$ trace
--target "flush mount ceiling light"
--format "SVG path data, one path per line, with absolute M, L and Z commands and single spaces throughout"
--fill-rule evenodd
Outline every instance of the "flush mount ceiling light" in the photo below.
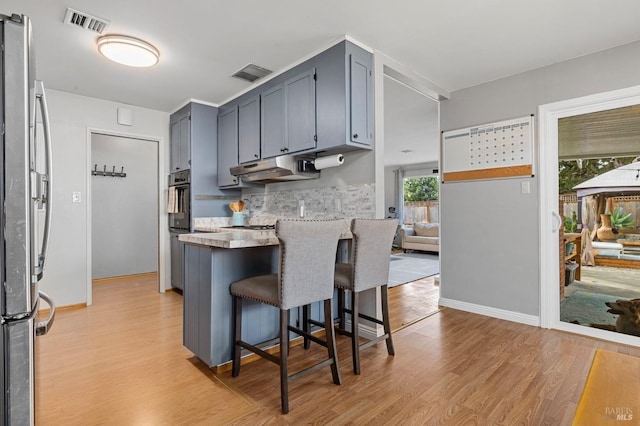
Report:
M 125 65 L 135 67 L 149 67 L 158 63 L 159 59 L 159 51 L 153 46 L 141 40 L 127 36 L 117 35 L 108 35 L 99 38 L 97 42 L 100 53 L 107 58 L 115 62 Z

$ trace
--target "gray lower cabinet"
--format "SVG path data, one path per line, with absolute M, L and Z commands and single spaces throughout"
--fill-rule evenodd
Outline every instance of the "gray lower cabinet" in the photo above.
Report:
M 210 368 L 232 360 L 233 338 L 233 323 L 232 300 L 228 287 L 234 281 L 252 276 L 276 272 L 278 263 L 278 246 L 272 246 L 237 249 L 216 248 L 190 244 L 185 244 L 184 249 L 185 258 L 184 267 L 184 275 L 183 344 Z M 243 300 L 242 339 L 252 344 L 267 342 L 277 339 L 279 331 L 279 310 L 273 306 L 261 304 L 250 300 Z M 311 317 L 320 321 L 325 319 L 320 301 L 311 305 Z M 297 325 L 301 314 L 299 309 L 292 309 L 290 313 L 290 324 Z M 334 303 L 334 316 L 338 314 Z M 298 337 L 292 333 L 291 338 Z
M 181 232 L 170 232 L 170 242 L 171 264 L 171 287 L 181 290 L 184 290 L 183 273 L 184 242 L 179 241 L 178 237 L 183 233 Z
M 224 249 L 185 244 L 185 270 L 183 344 L 209 367 L 216 366 L 231 360 L 232 356 L 232 300 L 228 286 L 234 281 L 254 275 L 270 273 L 277 267 L 278 246 L 240 249 Z M 243 339 L 251 343 L 259 343 L 277 337 L 279 313 L 277 308 L 245 300 L 243 312 Z

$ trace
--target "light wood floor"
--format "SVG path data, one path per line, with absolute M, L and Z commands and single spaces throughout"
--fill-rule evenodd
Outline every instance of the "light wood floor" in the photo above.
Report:
M 396 331 L 439 311 L 438 305 L 439 289 L 435 284 L 435 280 L 433 276 L 393 287 L 389 289 L 390 319 L 392 330 Z
M 37 338 L 37 421 L 39 425 L 89 425 L 348 424 L 393 424 L 410 425 L 451 424 L 480 425 L 497 424 L 570 425 L 596 348 L 600 348 L 640 357 L 640 349 L 447 309 L 404 328 L 394 334 L 396 357 L 387 356 L 384 343 L 361 352 L 361 376 L 351 374 L 349 339 L 338 336 L 340 367 L 344 383 L 340 386 L 332 384 L 330 370 L 317 372 L 290 384 L 290 414 L 280 415 L 278 368 L 264 359 L 244 366 L 239 377 L 233 379 L 229 372 L 216 376 L 202 365 L 182 344 L 182 297 L 174 293 L 157 294 L 155 279 L 94 284 L 93 307 L 58 312 L 51 334 Z M 294 346 L 291 355 L 292 371 L 325 352 L 313 346 L 309 352 Z

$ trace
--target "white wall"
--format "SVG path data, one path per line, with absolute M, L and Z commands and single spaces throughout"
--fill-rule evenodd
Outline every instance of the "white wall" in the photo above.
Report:
M 441 297 L 467 308 L 486 307 L 502 310 L 500 315 L 513 313 L 525 322 L 536 320 L 540 311 L 539 246 L 539 205 L 538 192 L 539 180 L 537 176 L 532 178 L 450 183 L 441 185 L 441 224 L 443 238 L 441 242 Z M 632 86 L 640 84 L 640 42 L 636 42 L 452 93 L 450 99 L 441 103 L 441 129 L 446 131 L 484 123 L 529 115 L 536 112 L 538 105 Z M 529 180 L 531 187 L 531 194 L 520 194 L 520 184 Z
M 94 133 L 91 138 L 91 162 L 99 170 L 115 171 L 119 172 L 124 169 L 126 177 L 91 176 L 92 268 L 92 279 L 154 272 L 158 271 L 158 163 L 157 159 L 158 143 L 153 141 Z
M 159 140 L 159 151 L 162 175 L 166 175 L 168 168 L 169 113 L 162 112 L 51 90 L 47 90 L 50 115 L 53 150 L 53 211 L 49 252 L 44 277 L 39 287 L 49 294 L 58 306 L 91 303 L 91 298 L 87 291 L 90 274 L 88 265 L 90 249 L 88 237 L 90 230 L 89 212 L 90 158 L 89 154 L 90 140 L 89 133 L 90 129 L 111 133 Z M 133 126 L 119 126 L 116 121 L 118 107 L 125 107 L 133 110 L 134 122 Z M 168 240 L 166 208 L 161 210 L 160 228 L 164 230 L 160 240 L 160 253 L 167 253 Z M 72 203 L 72 194 L 75 190 L 82 193 L 82 203 Z M 166 198 L 166 191 L 162 191 L 160 206 Z M 166 179 L 161 179 L 160 184 L 166 190 Z

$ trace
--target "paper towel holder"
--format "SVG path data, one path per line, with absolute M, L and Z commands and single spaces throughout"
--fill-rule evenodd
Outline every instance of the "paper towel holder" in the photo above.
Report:
M 344 154 L 336 154 L 334 155 L 324 156 L 313 158 L 307 158 L 301 159 L 300 164 L 300 171 L 319 171 L 326 168 L 335 167 L 344 164 Z

